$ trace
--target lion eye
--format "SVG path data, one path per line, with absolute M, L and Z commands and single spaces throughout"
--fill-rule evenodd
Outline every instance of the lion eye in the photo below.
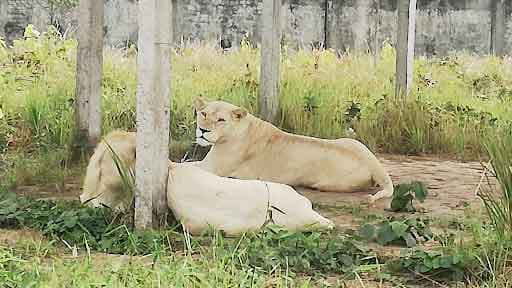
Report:
M 220 118 L 216 121 L 221 122 L 225 122 L 226 120 L 222 118 Z
M 202 117 L 206 118 L 207 115 L 206 112 L 201 112 Z

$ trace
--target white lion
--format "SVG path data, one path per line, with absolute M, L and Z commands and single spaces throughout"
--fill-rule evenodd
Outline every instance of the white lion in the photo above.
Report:
M 228 235 L 237 235 L 247 231 L 255 231 L 261 228 L 268 222 L 285 227 L 289 230 L 332 229 L 334 224 L 312 209 L 312 204 L 308 199 L 299 194 L 292 187 L 282 184 L 253 180 L 244 180 L 232 179 L 218 176 L 203 170 L 190 163 L 172 163 L 168 180 L 168 190 L 167 194 L 169 206 L 176 217 L 191 234 L 198 234 L 211 227 L 224 231 Z
M 333 140 L 322 139 L 291 134 L 280 130 L 271 124 L 255 117 L 242 108 L 233 105 L 222 101 L 207 102 L 200 97 L 195 100 L 195 106 L 197 117 L 196 142 L 202 146 L 213 146 L 203 161 L 197 162 L 198 166 L 217 175 L 242 179 L 255 179 L 311 188 L 323 191 L 346 192 L 360 191 L 376 184 L 382 189 L 374 195 L 370 195 L 370 203 L 382 198 L 393 196 L 393 186 L 391 178 L 374 154 L 362 143 L 352 139 L 344 138 Z
M 82 203 L 87 203 L 91 206 L 97 207 L 105 205 L 115 210 L 124 210 L 128 208 L 134 195 L 129 195 L 123 185 L 122 179 L 116 166 L 111 152 L 108 146 L 110 146 L 115 153 L 123 162 L 126 168 L 133 170 L 135 163 L 136 134 L 132 132 L 116 131 L 111 132 L 99 143 L 89 161 L 84 179 L 83 190 L 80 199 Z
M 228 235 L 235 235 L 248 231 L 256 230 L 262 227 L 269 221 L 291 230 L 330 229 L 334 227 L 333 223 L 313 210 L 311 203 L 308 199 L 302 196 L 289 186 L 281 184 L 254 180 L 242 180 L 220 177 L 188 163 L 173 163 L 169 161 L 169 175 L 167 189 L 168 204 L 176 217 L 191 234 L 198 234 L 211 227 L 224 231 Z M 79 199 L 94 207 L 105 206 L 121 210 L 127 209 L 129 204 L 133 200 L 133 196 L 124 192 L 122 180 L 108 148 L 107 143 L 126 166 L 133 169 L 135 158 L 135 133 L 115 131 L 107 135 L 98 146 L 91 158 L 86 173 L 83 192 Z

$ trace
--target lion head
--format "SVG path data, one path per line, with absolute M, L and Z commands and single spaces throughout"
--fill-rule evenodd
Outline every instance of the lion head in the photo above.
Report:
M 196 114 L 196 142 L 202 146 L 209 146 L 217 144 L 222 144 L 230 139 L 243 137 L 248 127 L 248 121 L 246 121 L 247 111 L 244 109 L 223 101 L 216 101 L 206 102 L 201 96 L 195 99 L 194 103 Z

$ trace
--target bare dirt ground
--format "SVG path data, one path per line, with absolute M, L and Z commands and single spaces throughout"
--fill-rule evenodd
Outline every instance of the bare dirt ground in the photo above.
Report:
M 411 157 L 391 155 L 378 155 L 391 176 L 394 184 L 421 181 L 426 184 L 429 190 L 429 194 L 425 202 L 417 205 L 423 212 L 431 216 L 460 216 L 466 206 L 479 207 L 480 201 L 476 195 L 476 188 L 480 182 L 484 188 L 488 186 L 488 180 L 482 179 L 483 167 L 480 162 L 460 162 L 429 157 Z M 384 213 L 384 209 L 388 206 L 390 201 L 386 199 L 379 200 L 374 207 L 368 207 L 366 200 L 368 194 L 376 191 L 364 191 L 353 193 L 339 193 L 323 192 L 299 188 L 298 191 L 302 193 L 315 204 L 319 205 L 319 210 L 334 221 L 340 226 L 352 226 L 353 214 L 350 209 L 334 209 L 338 207 L 354 207 L 370 213 Z M 43 186 L 19 186 L 16 193 L 44 199 L 56 199 L 77 200 L 80 193 L 82 175 L 66 177 L 64 183 L 56 184 L 50 184 Z
M 477 187 L 488 188 L 495 185 L 495 179 L 488 175 L 482 179 L 484 168 L 483 164 L 479 162 L 461 162 L 430 157 L 410 157 L 391 155 L 380 155 L 379 158 L 389 173 L 395 185 L 401 183 L 407 183 L 413 181 L 420 181 L 427 185 L 429 192 L 427 199 L 424 203 L 414 204 L 417 208 L 430 216 L 439 217 L 456 217 L 462 215 L 465 207 L 481 207 L 481 200 L 476 196 Z M 376 191 L 364 191 L 353 193 L 335 193 L 323 192 L 306 189 L 298 189 L 302 193 L 314 203 L 319 204 L 323 207 L 358 207 L 371 213 L 383 213 L 385 208 L 389 207 L 390 199 L 381 199 L 372 207 L 368 207 L 366 200 L 368 193 Z M 337 212 L 331 212 L 339 209 L 329 209 L 323 212 L 340 226 L 351 226 L 353 218 L 350 210 L 342 209 Z
M 29 196 L 39 199 L 52 199 L 75 200 L 79 200 L 79 196 L 81 192 L 81 176 L 71 176 L 65 178 L 64 183 L 41 185 L 43 186 L 37 185 L 17 186 L 16 192 L 18 195 Z

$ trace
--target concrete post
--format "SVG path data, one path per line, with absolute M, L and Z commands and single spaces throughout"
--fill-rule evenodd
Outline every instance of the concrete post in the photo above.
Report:
M 500 57 L 505 55 L 505 25 L 505 0 L 491 0 L 491 50 L 491 54 Z
M 103 24 L 104 10 L 103 1 L 97 1 L 81 0 L 79 4 L 78 31 L 78 44 L 77 61 L 76 86 L 75 117 L 77 134 L 79 141 L 87 139 L 88 143 L 92 146 L 96 145 L 101 136 L 101 103 L 102 89 L 101 84 L 102 80 L 103 50 Z
M 416 0 L 398 0 L 398 19 L 397 32 L 396 55 L 396 89 L 395 94 L 397 98 L 399 97 L 406 96 L 409 92 L 412 85 L 412 81 L 414 58 L 415 23 L 416 5 Z
M 137 116 L 136 174 L 135 227 L 139 230 L 165 225 L 167 213 L 167 203 L 166 192 L 168 173 L 168 160 L 170 132 L 169 128 L 170 108 L 170 52 L 172 28 L 171 12 L 171 0 L 140 0 L 139 5 L 139 20 L 138 59 Z
M 281 11 L 281 4 L 282 0 L 263 0 L 262 22 L 261 59 L 259 101 L 259 112 L 262 119 L 271 122 L 275 122 L 277 118 L 279 106 L 279 96 L 280 54 L 281 21 L 280 17 Z

